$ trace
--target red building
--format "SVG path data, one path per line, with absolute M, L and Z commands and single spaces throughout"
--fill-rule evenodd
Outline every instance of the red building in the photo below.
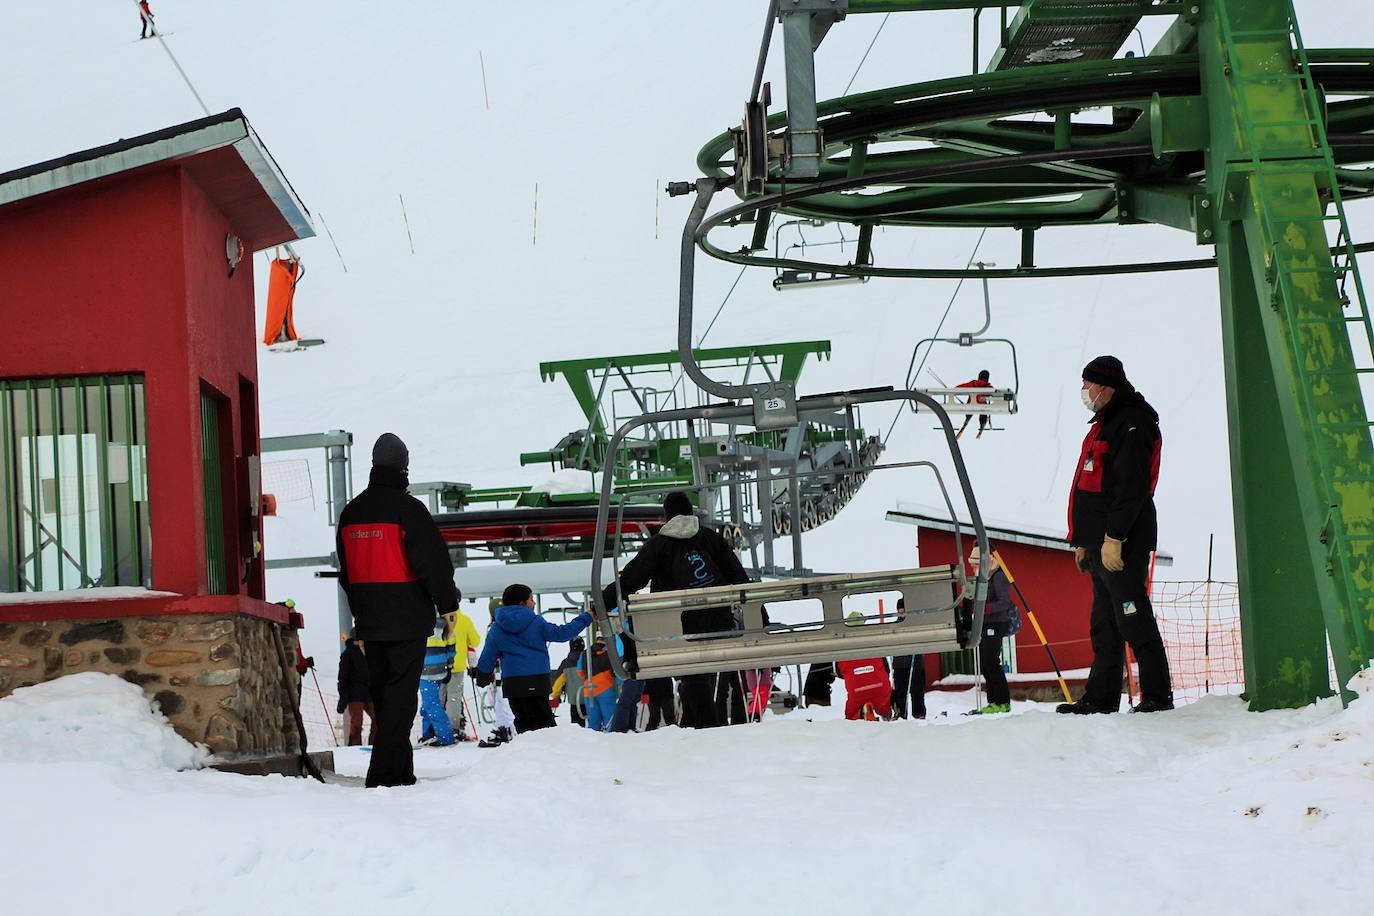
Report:
M 1082 681 L 1093 658 L 1089 635 L 1089 613 L 1092 597 L 1091 580 L 1076 569 L 1073 549 L 1061 534 L 1015 526 L 984 520 L 991 546 L 1004 559 L 1041 626 L 1059 664 L 1070 681 Z M 961 520 L 959 525 L 964 557 L 959 556 L 954 537 L 955 526 L 945 515 L 924 507 L 903 505 L 887 513 L 887 520 L 916 526 L 918 565 L 929 566 L 964 562 L 973 543 L 971 526 Z M 1054 682 L 1053 667 L 1030 622 L 1023 619 L 1023 627 L 1015 637 L 1015 655 L 1009 660 L 1014 687 Z M 927 660 L 927 678 L 932 683 L 941 677 L 941 665 L 935 656 Z M 1162 566 L 1172 565 L 1172 556 L 1159 552 L 1156 563 Z
M 259 447 L 253 252 L 313 234 L 307 212 L 240 110 L 235 110 L 0 175 L 0 310 L 5 330 L 0 359 L 0 692 L 75 670 L 111 670 L 154 688 L 197 680 L 222 683 L 227 675 L 206 674 L 226 659 L 248 665 L 239 617 L 286 623 L 285 609 L 265 602 L 258 469 Z M 171 650 L 166 627 L 124 626 L 119 620 L 218 614 L 236 635 L 223 645 Z M 106 645 L 53 630 L 54 621 L 105 621 Z M 25 630 L 16 649 L 12 635 L 24 623 L 49 627 Z

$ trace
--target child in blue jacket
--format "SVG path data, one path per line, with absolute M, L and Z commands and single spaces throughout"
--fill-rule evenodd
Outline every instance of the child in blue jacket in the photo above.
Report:
M 444 705 L 441 688 L 442 684 L 451 674 L 456 655 L 454 642 L 451 637 L 451 618 L 445 617 L 435 628 L 434 634 L 426 641 L 426 649 L 420 684 L 421 744 L 433 746 L 448 746 L 454 744 L 456 739 Z
M 582 694 L 585 702 L 587 728 L 598 731 L 609 730 L 617 702 L 617 680 L 611 668 L 605 637 L 598 636 L 587 653 L 579 661 L 577 666 L 583 680 Z
M 567 623 L 558 626 L 545 620 L 534 611 L 536 604 L 532 590 L 524 584 L 514 584 L 504 589 L 501 606 L 495 611 L 494 622 L 473 673 L 474 680 L 480 687 L 491 683 L 498 662 L 501 668 L 503 692 L 514 712 L 516 734 L 556 725 L 549 701 L 551 685 L 548 646 L 549 642 L 568 642 L 581 633 L 591 623 L 591 615 L 585 611 Z

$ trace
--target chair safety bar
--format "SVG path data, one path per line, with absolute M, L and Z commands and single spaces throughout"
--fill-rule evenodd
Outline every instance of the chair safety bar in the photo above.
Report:
M 967 415 L 1014 414 L 1017 410 L 1017 404 L 1014 392 L 1010 389 L 1002 388 L 946 388 L 926 387 L 917 389 L 932 398 L 939 399 L 941 403 L 950 413 Z
M 834 575 L 653 593 L 623 599 L 633 623 L 639 677 L 677 676 L 822 661 L 956 650 L 966 647 L 969 633 L 960 630 L 955 617 L 960 579 L 952 565 L 885 572 Z M 862 622 L 846 620 L 842 600 L 848 596 L 896 591 L 903 595 L 905 609 L 891 619 L 868 616 Z M 681 614 L 693 610 L 728 606 L 742 613 L 743 630 L 684 635 Z M 822 619 L 803 623 L 763 625 L 762 612 L 766 603 L 812 598 L 821 601 Z

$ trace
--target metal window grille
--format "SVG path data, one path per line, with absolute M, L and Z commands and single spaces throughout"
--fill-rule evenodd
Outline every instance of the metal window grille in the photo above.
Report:
M 222 401 L 203 391 L 201 397 L 201 419 L 207 586 L 210 594 L 224 594 L 229 593 L 225 544 L 223 500 L 223 474 L 221 446 Z
M 107 586 L 151 586 L 151 556 L 146 464 L 145 384 L 141 374 L 16 380 L 0 380 L 0 592 L 32 592 Z

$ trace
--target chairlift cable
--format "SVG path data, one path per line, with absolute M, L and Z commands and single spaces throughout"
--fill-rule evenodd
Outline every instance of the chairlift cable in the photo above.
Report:
M 316 211 L 315 216 L 319 221 L 331 243 L 335 251 L 344 272 L 348 272 L 347 268 L 338 245 L 324 218 L 322 211 Z
M 960 277 L 951 296 L 946 308 L 932 336 L 938 338 L 966 278 Z M 914 379 L 918 379 L 923 369 L 933 347 L 929 347 L 919 366 L 915 365 L 917 347 L 913 347 L 912 355 L 909 364 L 907 376 L 908 384 Z M 972 265 L 987 231 L 985 226 L 981 231 L 966 264 L 966 269 Z M 899 409 L 882 441 L 886 445 L 898 421 L 903 416 L 903 412 Z
M 712 329 L 716 321 L 725 307 L 742 278 L 747 267 L 742 267 L 729 290 L 706 328 L 698 338 L 697 345 L 701 346 L 705 339 Z
M 842 96 L 847 96 L 859 72 L 866 61 L 877 40 L 888 20 L 892 14 L 890 12 L 885 14 L 870 43 L 841 95 Z
M 166 42 L 162 34 L 153 22 L 151 37 L 156 38 L 171 61 L 205 115 L 209 117 L 211 113 L 209 109 Z M 142 8 L 137 0 L 131 0 L 142 18 Z

